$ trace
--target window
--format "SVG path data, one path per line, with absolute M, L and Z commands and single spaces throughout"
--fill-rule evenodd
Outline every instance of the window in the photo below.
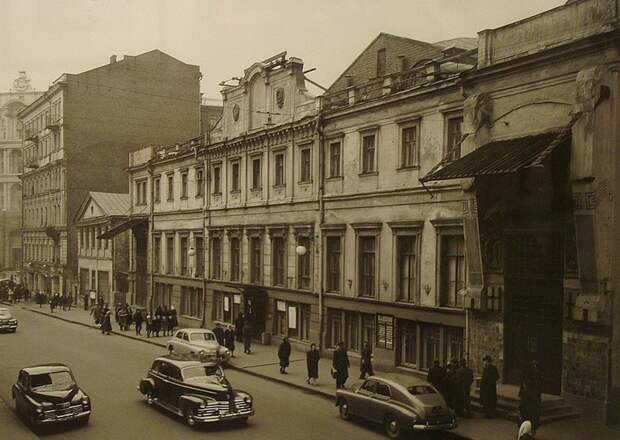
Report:
M 213 194 L 221 194 L 221 167 L 217 166 L 213 168 Z
M 167 175 L 168 185 L 168 189 L 167 200 L 171 202 L 174 198 L 174 176 L 173 174 L 169 174 Z
M 252 160 L 252 187 L 250 187 L 254 190 L 258 190 L 261 189 L 261 160 L 260 158 L 256 158 Z
M 275 185 L 280 186 L 285 184 L 284 153 L 279 153 L 275 155 Z
M 251 275 L 250 273 L 251 282 L 260 283 L 262 280 L 262 266 L 261 262 L 262 250 L 262 241 L 260 237 L 255 236 L 250 238 L 250 257 Z
M 458 361 L 463 358 L 463 328 L 455 327 L 443 327 L 444 331 L 444 338 L 445 348 L 444 346 L 445 359 L 448 363 L 452 360 Z
M 222 257 L 221 248 L 221 238 L 217 237 L 211 238 L 211 274 L 212 278 L 217 279 L 221 279 L 221 255 Z
M 463 119 L 462 115 L 457 117 L 452 117 L 447 119 L 446 148 L 446 154 L 449 160 L 455 160 L 461 157 L 462 128 Z
M 398 285 L 399 301 L 415 302 L 417 290 L 417 238 L 415 235 L 407 236 L 397 236 L 397 257 Z
M 287 305 L 285 301 L 276 300 L 275 309 L 276 307 L 274 319 L 275 333 L 279 335 L 287 336 L 288 331 L 287 326 Z
M 161 237 L 154 237 L 153 261 L 154 269 L 154 273 L 159 273 L 161 264 Z
M 328 309 L 328 314 L 329 344 L 330 347 L 336 347 L 339 342 L 344 342 L 343 334 L 342 319 L 342 311 L 333 309 Z
M 189 316 L 197 318 L 201 318 L 203 313 L 203 290 L 199 288 L 194 288 L 183 286 L 181 288 L 181 296 L 180 313 L 183 315 Z
M 196 265 L 195 263 L 196 271 L 196 277 L 204 277 L 204 240 L 202 236 L 195 236 L 195 251 Z
M 138 205 L 142 205 L 147 203 L 147 183 L 144 179 L 143 181 L 137 181 L 136 184 L 136 204 Z
M 359 352 L 361 347 L 360 345 L 359 330 L 359 318 L 357 313 L 353 312 L 345 312 L 346 341 L 346 345 L 350 350 L 354 351 Z
M 272 257 L 273 277 L 272 284 L 276 286 L 286 286 L 286 272 L 285 263 L 286 265 L 285 256 L 286 255 L 285 244 L 286 242 L 284 237 L 280 237 L 274 236 L 272 239 Z
M 311 148 L 304 148 L 300 150 L 301 155 L 301 159 L 300 166 L 301 166 L 300 173 L 300 182 L 311 182 L 312 178 L 311 177 Z
M 159 176 L 154 178 L 154 199 L 155 203 L 159 203 L 161 199 L 161 179 Z
M 440 239 L 441 252 L 440 281 L 440 300 L 442 306 L 462 307 L 462 297 L 457 293 L 465 287 L 466 276 L 464 246 L 464 237 L 461 235 L 442 235 Z
M 309 238 L 300 236 L 297 241 L 297 245 L 305 247 L 306 251 L 305 255 L 297 255 L 297 288 L 302 289 L 310 289 L 311 285 L 311 259 L 312 257 L 311 242 Z
M 301 304 L 299 308 L 300 312 L 300 319 L 298 320 L 299 326 L 300 324 L 299 337 L 303 340 L 310 340 L 311 311 L 311 306 L 308 304 Z
M 181 198 L 185 200 L 188 196 L 188 173 L 189 172 L 185 171 L 181 173 Z
M 418 363 L 417 358 L 417 325 L 415 322 L 411 321 L 402 320 L 402 326 L 401 330 L 402 336 L 402 363 L 408 366 L 416 367 Z
M 188 255 L 188 241 L 190 239 L 186 236 L 182 236 L 180 239 L 181 264 L 181 275 L 185 275 L 185 276 L 189 274 Z
M 326 240 L 327 256 L 327 291 L 332 292 L 341 292 L 341 236 L 327 236 Z
M 377 55 L 376 74 L 377 78 L 380 78 L 386 75 L 386 50 L 387 49 L 383 48 L 377 51 Z
M 196 176 L 196 197 L 202 197 L 203 193 L 204 185 L 204 170 L 202 169 L 197 169 L 195 170 Z
M 368 134 L 362 136 L 362 173 L 372 173 L 376 171 L 375 162 L 375 154 L 376 148 L 375 144 L 376 138 L 375 134 Z
M 240 310 L 240 296 L 220 291 L 214 291 L 213 320 L 233 324 L 235 318 L 238 314 Z
M 417 159 L 418 155 L 417 138 L 418 126 L 408 126 L 401 129 L 401 168 L 412 167 L 418 164 Z
M 438 326 L 425 324 L 422 328 L 422 339 L 424 360 L 423 361 L 423 369 L 431 369 L 433 362 L 436 359 L 441 361 L 441 346 L 440 327 Z
M 239 162 L 235 162 L 231 164 L 231 191 L 235 192 L 239 191 L 240 185 L 240 175 L 239 170 L 240 165 Z
M 361 236 L 359 239 L 359 296 L 375 296 L 376 258 L 376 242 L 376 236 Z
M 360 346 L 363 347 L 363 343 L 368 342 L 371 347 L 374 345 L 376 339 L 375 322 L 375 316 L 370 314 L 361 314 L 361 328 L 362 326 L 361 342 Z
M 329 148 L 329 177 L 341 177 L 340 161 L 341 163 L 341 142 L 331 142 Z
M 230 237 L 230 279 L 233 281 L 240 281 L 240 237 Z
M 174 263 L 175 259 L 174 250 L 174 237 L 166 237 L 166 273 L 170 274 L 174 274 Z

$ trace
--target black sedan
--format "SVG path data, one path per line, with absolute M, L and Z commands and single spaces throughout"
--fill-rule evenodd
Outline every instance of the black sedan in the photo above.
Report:
M 12 386 L 12 393 L 17 414 L 33 426 L 37 426 L 72 421 L 87 424 L 91 413 L 91 404 L 89 396 L 77 385 L 70 368 L 62 364 L 54 363 L 40 365 L 24 368 L 19 372 L 17 383 Z

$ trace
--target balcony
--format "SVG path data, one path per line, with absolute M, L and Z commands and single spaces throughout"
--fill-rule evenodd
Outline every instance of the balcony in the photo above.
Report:
M 36 158 L 27 158 L 24 163 L 24 169 L 36 169 L 40 167 Z
M 45 123 L 45 128 L 51 130 L 55 130 L 59 129 L 60 125 L 59 120 L 58 118 L 53 118 L 49 114 L 46 118 Z
M 38 143 L 38 138 L 39 140 L 38 133 L 33 129 L 30 128 L 25 130 L 25 141 L 33 142 L 34 143 Z

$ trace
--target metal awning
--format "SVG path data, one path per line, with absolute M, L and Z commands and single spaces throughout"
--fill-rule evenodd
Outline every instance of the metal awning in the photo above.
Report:
M 118 234 L 123 232 L 138 225 L 149 222 L 147 217 L 139 217 L 137 218 L 133 218 L 128 220 L 121 223 L 101 234 L 96 238 L 101 239 L 108 239 L 112 238 Z
M 452 162 L 443 161 L 426 175 L 419 180 L 423 183 L 433 181 L 513 173 L 525 168 L 531 168 L 541 166 L 543 161 L 558 147 L 570 143 L 571 129 L 568 127 L 559 131 L 550 132 L 522 137 L 491 142 Z

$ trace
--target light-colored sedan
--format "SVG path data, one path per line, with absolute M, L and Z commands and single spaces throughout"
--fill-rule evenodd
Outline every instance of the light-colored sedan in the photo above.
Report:
M 181 354 L 194 354 L 199 355 L 203 358 L 222 363 L 227 363 L 231 357 L 231 352 L 226 348 L 219 344 L 214 333 L 209 330 L 197 328 L 187 328 L 177 330 L 173 338 L 169 340 L 167 345 L 170 352 Z
M 6 331 L 15 332 L 18 324 L 17 319 L 14 318 L 8 308 L 0 308 L 0 331 Z

